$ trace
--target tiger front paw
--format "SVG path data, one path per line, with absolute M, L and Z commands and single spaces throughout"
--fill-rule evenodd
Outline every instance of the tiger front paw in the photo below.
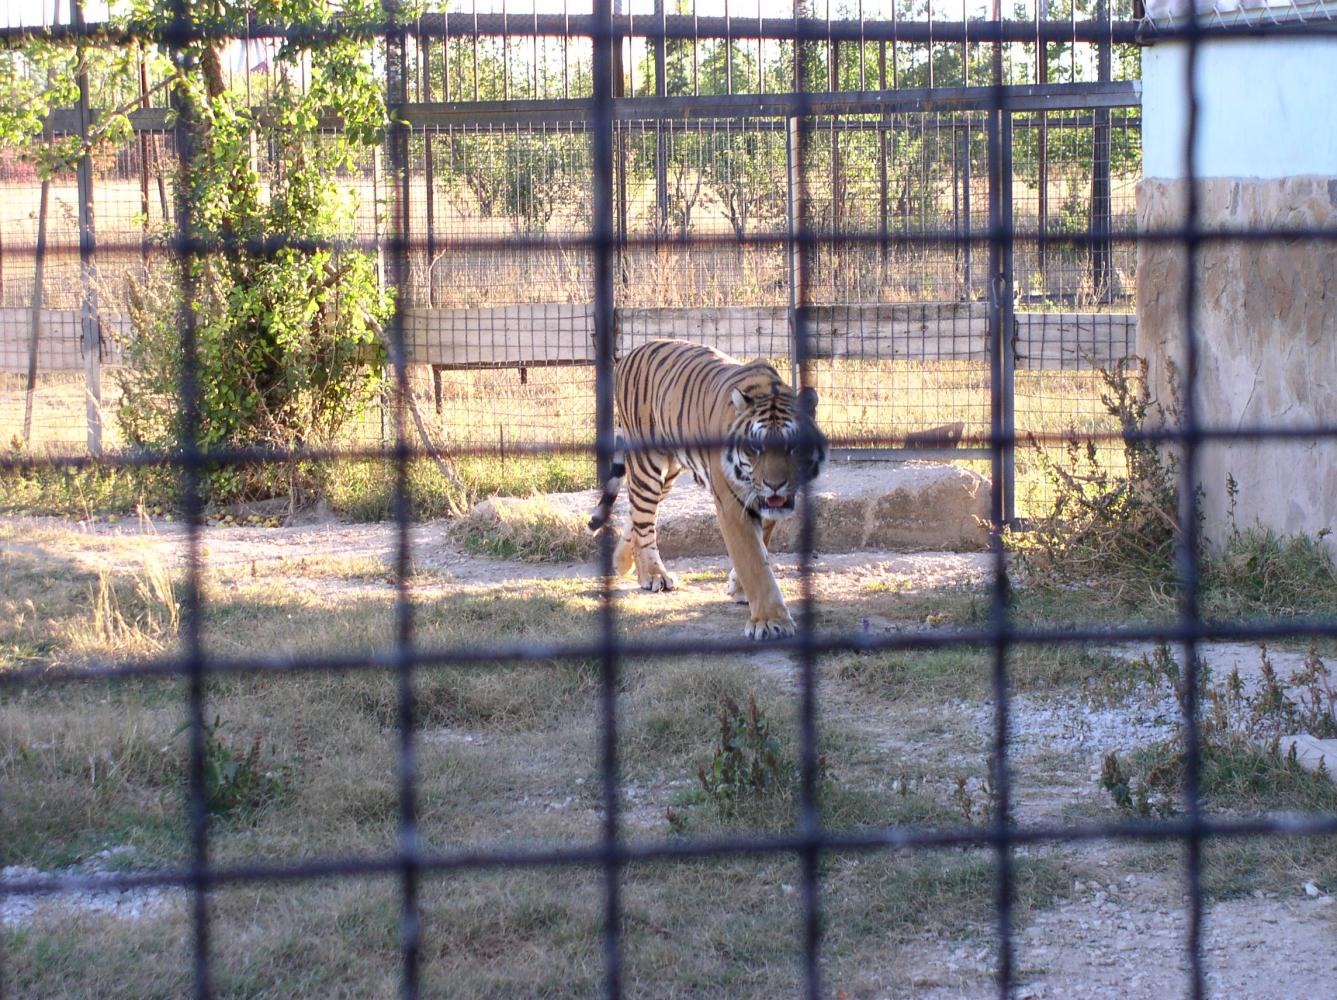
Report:
M 666 570 L 654 570 L 640 577 L 639 582 L 642 589 L 651 592 L 671 591 L 678 588 L 679 582 L 676 575 Z
M 745 637 L 755 640 L 777 639 L 792 636 L 796 633 L 796 626 L 788 610 L 782 606 L 778 608 L 753 614 L 744 632 Z
M 738 578 L 736 570 L 731 567 L 725 587 L 726 595 L 735 603 L 740 604 L 744 604 L 748 603 L 748 599 L 743 587 Z
M 671 591 L 678 588 L 679 582 L 676 575 L 668 571 L 654 546 L 645 546 L 640 549 L 635 558 L 638 583 L 642 589 L 651 592 Z

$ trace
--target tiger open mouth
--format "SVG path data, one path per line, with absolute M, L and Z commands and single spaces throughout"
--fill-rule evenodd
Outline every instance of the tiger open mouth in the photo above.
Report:
M 793 496 L 772 495 L 763 499 L 761 504 L 762 508 L 768 511 L 783 512 L 791 512 L 794 508 L 794 500 Z

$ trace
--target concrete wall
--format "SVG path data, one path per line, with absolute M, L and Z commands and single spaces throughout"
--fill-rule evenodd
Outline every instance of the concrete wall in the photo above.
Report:
M 1212 428 L 1302 427 L 1337 423 L 1337 241 L 1286 238 L 1286 231 L 1337 226 L 1337 38 L 1265 36 L 1211 41 L 1200 45 L 1193 88 L 1198 104 L 1193 169 L 1198 181 L 1198 223 L 1203 229 L 1252 230 L 1278 234 L 1275 241 L 1205 241 L 1197 249 L 1195 323 L 1199 368 L 1196 398 L 1200 422 Z M 1310 440 L 1291 443 L 1266 441 L 1206 445 L 1199 456 L 1208 538 L 1218 541 L 1231 529 L 1226 483 L 1231 475 L 1240 484 L 1234 523 L 1242 528 L 1257 522 L 1281 532 L 1315 533 L 1337 525 L 1337 443 Z M 1152 234 L 1186 226 L 1187 48 L 1180 42 L 1162 41 L 1143 51 L 1144 178 L 1138 189 L 1138 230 Z M 1185 344 L 1184 287 L 1186 257 L 1182 244 L 1140 241 L 1137 266 L 1138 352 L 1149 360 L 1154 394 L 1168 400 L 1172 370 L 1183 362 Z

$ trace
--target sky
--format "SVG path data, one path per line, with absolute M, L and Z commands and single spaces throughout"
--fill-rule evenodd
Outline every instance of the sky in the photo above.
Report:
M 48 24 L 52 22 L 57 3 L 59 3 L 61 23 L 68 23 L 70 14 L 69 0 L 0 0 L 0 8 L 4 13 L 0 17 L 0 25 L 11 26 Z M 86 20 L 92 21 L 105 19 L 107 12 L 107 0 L 84 0 L 84 15 Z

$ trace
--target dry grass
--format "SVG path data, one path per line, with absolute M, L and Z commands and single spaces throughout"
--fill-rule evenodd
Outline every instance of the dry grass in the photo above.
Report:
M 556 661 L 422 670 L 417 677 L 420 833 L 434 849 L 581 843 L 599 835 L 597 665 Z M 137 869 L 182 861 L 187 851 L 182 797 L 184 692 L 180 683 L 162 681 L 29 689 L 0 701 L 0 864 L 70 865 L 110 846 L 132 846 L 117 862 Z M 280 790 L 255 806 L 213 818 L 210 854 L 220 862 L 393 851 L 398 814 L 396 681 L 388 672 L 212 679 L 206 708 L 222 750 L 239 759 L 256 747 L 260 766 L 280 776 Z M 772 997 L 797 989 L 795 861 L 779 857 L 633 866 L 624 875 L 628 988 L 640 995 Z M 468 874 L 426 881 L 422 897 L 426 988 L 473 996 L 589 996 L 601 983 L 601 879 L 596 871 L 566 870 Z M 221 889 L 212 902 L 217 989 L 220 996 L 391 996 L 397 989 L 397 884 L 390 878 Z M 146 651 L 140 632 L 169 647 L 173 633 L 157 583 L 166 576 L 117 542 L 44 528 L 17 546 L 17 529 L 1 524 L 4 665 L 74 662 Z M 205 576 L 204 642 L 215 655 L 384 649 L 393 641 L 394 593 L 375 558 L 308 553 L 301 558 L 211 564 Z M 666 813 L 712 751 L 720 695 L 757 698 L 787 756 L 797 748 L 791 700 L 783 679 L 740 660 L 700 657 L 624 662 L 619 690 L 626 829 L 636 837 L 670 837 Z M 829 858 L 823 879 L 832 921 L 831 975 L 858 984 L 872 967 L 894 976 L 885 943 L 964 934 L 987 921 L 993 891 L 989 858 L 947 853 L 931 857 Z M 7 984 L 18 995 L 93 997 L 173 995 L 186 990 L 189 944 L 181 902 L 163 918 L 136 923 L 57 917 L 29 928 L 3 930 Z M 590 639 L 599 627 L 597 585 L 589 578 L 461 586 L 422 566 L 412 579 L 417 642 L 439 649 L 502 642 Z M 954 821 L 949 787 L 894 794 L 878 776 L 885 762 L 835 714 L 824 724 L 833 782 L 822 791 L 825 820 L 834 827 Z M 631 591 L 621 603 L 624 635 L 707 627 L 720 615 L 734 632 L 737 614 L 712 578 L 662 601 Z M 687 804 L 692 834 L 787 828 L 795 819 L 793 799 L 781 796 L 726 820 Z M 1020 906 L 1045 906 L 1068 880 L 1061 861 L 1042 859 L 1026 869 Z M 137 623 L 133 642 L 116 622 Z
M 414 390 L 436 440 L 448 447 L 489 449 L 490 455 L 461 460 L 461 473 L 475 497 L 575 489 L 593 486 L 593 460 L 585 455 L 529 456 L 517 453 L 524 447 L 552 445 L 592 447 L 594 416 L 593 371 L 588 366 L 444 372 L 441 413 L 437 415 L 431 381 L 425 373 L 415 373 Z M 886 444 L 910 432 L 963 421 L 963 446 L 983 444 L 989 432 L 989 373 L 986 365 L 961 362 L 842 361 L 815 362 L 813 381 L 820 394 L 819 421 L 832 440 Z M 1017 372 L 1016 389 L 1018 431 L 1060 435 L 1073 426 L 1080 433 L 1115 430 L 1098 399 L 1102 383 L 1097 372 Z M 42 388 L 33 449 L 38 452 L 81 453 L 85 438 L 81 379 L 66 379 Z M 388 517 L 392 480 L 388 463 L 346 463 L 324 478 L 331 507 L 360 521 Z M 1018 508 L 1027 515 L 1040 512 L 1051 499 L 1050 488 L 1032 454 L 1023 447 L 1017 452 Z M 0 382 L 0 442 L 22 430 L 23 392 L 19 381 Z M 348 431 L 348 443 L 364 447 L 392 440 L 392 424 L 374 412 Z M 445 507 L 440 477 L 430 470 L 415 480 L 414 491 L 425 515 Z M 15 491 L 10 508 L 43 510 L 43 499 Z M 1102 447 L 1101 458 L 1115 468 L 1121 463 L 1122 449 Z M 106 441 L 114 449 L 118 437 L 108 410 Z M 114 396 L 114 378 L 108 378 L 107 398 Z
M 594 662 L 545 661 L 421 669 L 416 675 L 419 833 L 432 850 L 567 845 L 590 842 L 601 830 L 598 668 Z M 187 855 L 183 793 L 185 692 L 175 680 L 27 688 L 0 701 L 0 863 L 60 869 L 115 845 L 135 848 L 115 863 L 136 869 L 181 862 Z M 206 715 L 220 720 L 213 752 L 255 762 L 275 783 L 264 797 L 211 819 L 211 857 L 222 863 L 393 852 L 399 815 L 397 678 L 389 671 L 211 678 Z M 828 777 L 819 789 L 822 820 L 832 830 L 966 822 L 956 784 L 983 774 L 987 737 L 963 710 L 988 692 L 988 655 L 965 652 L 824 658 L 820 726 Z M 627 992 L 640 996 L 769 998 L 798 992 L 799 872 L 792 856 L 629 865 L 622 877 Z M 798 742 L 791 675 L 784 657 L 693 656 L 622 661 L 617 689 L 624 832 L 635 839 L 673 837 L 666 809 L 685 817 L 685 836 L 791 829 L 797 817 L 792 794 L 764 795 L 727 818 L 700 801 L 696 773 L 716 748 L 720 699 L 755 700 L 784 759 L 794 760 Z M 422 887 L 424 993 L 474 996 L 591 996 L 602 984 L 602 877 L 596 870 L 550 869 L 429 876 Z M 125 538 L 0 521 L 0 669 L 134 655 L 173 644 L 171 562 L 152 563 Z M 389 877 L 225 887 L 211 898 L 215 987 L 219 996 L 393 996 L 398 990 L 398 883 Z M 866 997 L 913 990 L 911 965 L 988 937 L 995 886 L 990 853 L 946 851 L 823 857 L 824 977 L 832 989 Z M 258 529 L 227 529 L 227 558 L 206 553 L 204 641 L 214 656 L 387 650 L 394 641 L 395 594 L 382 559 L 367 552 L 286 547 L 235 559 Z M 162 917 L 132 922 L 53 915 L 30 927 L 3 929 L 5 990 L 21 996 L 130 997 L 187 993 L 190 945 L 183 901 L 175 901 Z M 517 562 L 497 568 L 494 582 L 465 583 L 434 567 L 427 554 L 410 581 L 416 642 L 430 649 L 593 638 L 599 630 L 599 592 L 592 574 L 541 580 Z M 868 615 L 907 626 L 977 624 L 987 605 L 979 593 L 881 586 L 878 571 L 850 568 L 819 577 L 819 627 L 850 629 Z M 657 595 L 620 591 L 618 625 L 625 637 L 735 635 L 742 611 L 723 600 L 721 571 L 685 565 L 683 590 Z M 1033 697 L 1087 698 L 1094 678 L 1105 697 L 1117 696 L 1117 663 L 1067 648 L 1029 651 L 1011 662 L 1018 688 Z M 1070 852 L 1041 849 L 1018 858 L 1017 920 L 1064 897 L 1088 863 Z M 1019 797 L 1036 796 L 1056 779 L 1088 781 L 1085 757 L 1019 758 L 1014 761 Z M 968 821 L 977 823 L 988 801 L 976 793 Z M 798 582 L 782 573 L 782 588 L 793 599 Z
M 594 552 L 593 537 L 586 526 L 585 519 L 574 516 L 541 496 L 526 498 L 496 497 L 473 508 L 456 525 L 456 535 L 469 551 L 500 558 L 516 558 L 531 562 L 561 562 L 582 559 Z

